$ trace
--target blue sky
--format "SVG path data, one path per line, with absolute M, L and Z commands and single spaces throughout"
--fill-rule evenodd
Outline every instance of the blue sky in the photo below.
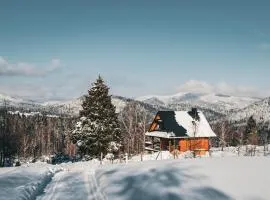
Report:
M 265 96 L 270 95 L 270 1 L 207 1 L 178 1 L 140 0 L 134 1 L 124 0 L 120 1 L 60 0 L 56 1 L 50 0 L 43 1 L 29 0 L 0 0 L 0 93 L 36 98 L 55 99 L 77 97 L 85 92 L 100 72 L 111 88 L 113 94 L 131 97 L 135 97 L 150 94 L 171 94 L 183 91 L 205 91 L 225 93 L 235 95 Z

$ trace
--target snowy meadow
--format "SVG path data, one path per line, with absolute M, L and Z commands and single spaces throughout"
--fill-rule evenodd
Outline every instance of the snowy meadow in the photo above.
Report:
M 232 147 L 220 152 L 220 149 L 214 149 L 211 157 L 207 156 L 194 158 L 188 153 L 184 154 L 176 159 L 168 152 L 162 152 L 162 158 L 156 154 L 143 155 L 144 162 L 139 161 L 139 156 L 135 156 L 126 163 L 120 163 L 116 160 L 113 165 L 109 160 L 104 159 L 101 166 L 99 161 L 95 160 L 73 163 L 65 163 L 58 165 L 52 165 L 41 162 L 26 164 L 19 167 L 0 168 L 0 199 L 3 200 L 23 199 L 28 200 L 36 199 L 40 200 L 59 199 L 88 199 L 137 200 L 141 199 L 190 200 L 201 200 L 216 199 L 227 200 L 231 199 L 244 200 L 250 200 L 254 199 L 266 200 L 270 198 L 270 192 L 268 187 L 270 183 L 270 174 L 267 172 L 270 166 L 270 161 L 269 157 L 259 153 L 264 147 L 258 147 L 258 154 L 255 156 L 244 156 L 242 153 L 238 154 L 237 149 Z

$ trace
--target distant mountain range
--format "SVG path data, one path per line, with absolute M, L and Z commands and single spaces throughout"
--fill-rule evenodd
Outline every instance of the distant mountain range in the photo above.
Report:
M 227 117 L 229 121 L 234 122 L 242 122 L 240 121 L 246 122 L 249 117 L 252 116 L 257 122 L 262 123 L 267 123 L 269 126 L 268 128 L 270 128 L 270 98 L 269 96 L 268 98 L 266 98 L 251 104 L 248 106 L 242 109 L 236 109 L 229 113 Z
M 160 105 L 168 107 L 172 109 L 177 109 L 178 106 L 184 104 L 189 105 L 195 107 L 201 107 L 225 114 L 230 110 L 239 109 L 245 108 L 251 104 L 261 100 L 260 98 L 246 97 L 242 97 L 230 96 L 221 94 L 217 94 L 211 93 L 212 94 L 198 93 L 179 93 L 174 95 L 168 96 L 146 96 L 138 98 L 137 99 L 137 100 L 153 105 Z
M 206 93 L 178 93 L 178 94 L 167 96 L 163 96 L 151 95 L 138 98 L 136 99 L 154 106 L 161 105 L 173 110 L 187 110 L 192 107 L 196 107 L 204 112 L 209 121 L 216 120 L 227 120 L 233 123 L 238 124 L 246 123 L 247 119 L 252 115 L 258 122 L 269 123 L 270 121 L 270 98 L 265 98 L 265 99 L 253 97 L 242 97 L 226 95 L 222 94 Z
M 226 119 L 235 123 L 246 121 L 250 116 L 254 116 L 255 119 L 259 121 L 270 122 L 270 98 L 260 99 L 262 98 L 246 97 L 241 97 L 218 94 L 192 93 L 179 93 L 171 96 L 163 96 L 151 95 L 133 99 L 117 96 L 112 96 L 112 102 L 116 107 L 116 112 L 121 112 L 127 103 L 136 101 L 145 107 L 150 112 L 153 114 L 159 110 L 188 110 L 195 107 L 204 112 L 209 121 L 213 120 Z M 60 115 L 62 114 L 76 116 L 81 108 L 82 98 L 64 101 L 58 101 L 38 102 L 15 97 L 11 97 L 6 95 L 0 94 L 0 106 L 5 104 L 11 109 L 16 110 L 16 109 L 27 112 L 42 112 L 56 115 Z
M 33 101 L 21 98 L 0 94 L 0 107 L 6 107 L 12 111 L 18 111 L 26 113 L 29 112 L 37 113 L 38 112 L 49 115 L 61 115 L 78 116 L 81 109 L 81 105 L 83 100 L 83 97 L 78 98 L 69 100 L 59 101 L 49 101 L 43 102 L 37 101 Z M 126 105 L 130 102 L 136 102 L 140 104 L 147 110 L 151 113 L 155 114 L 159 110 L 167 110 L 168 108 L 161 106 L 152 105 L 139 101 L 132 99 L 119 96 L 112 96 L 112 103 L 115 105 L 117 113 L 121 112 Z

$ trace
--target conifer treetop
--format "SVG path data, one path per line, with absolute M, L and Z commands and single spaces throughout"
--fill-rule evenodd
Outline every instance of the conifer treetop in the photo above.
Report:
M 101 76 L 99 75 L 96 81 L 91 84 L 93 86 L 88 90 L 88 94 L 83 97 L 85 97 L 82 103 L 82 109 L 80 113 L 81 118 L 72 134 L 72 140 L 77 143 L 82 154 L 86 154 L 96 156 L 100 155 L 101 151 L 104 155 L 105 154 L 111 151 L 115 151 L 116 147 L 119 147 L 121 138 L 120 135 L 121 133 L 119 124 L 118 117 L 115 111 L 115 107 L 112 103 L 111 99 L 111 95 L 109 95 L 109 87 L 105 83 Z

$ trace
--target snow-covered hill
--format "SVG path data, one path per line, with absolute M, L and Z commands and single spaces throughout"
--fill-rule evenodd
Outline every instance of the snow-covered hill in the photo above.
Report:
M 3 94 L 0 93 L 0 106 L 4 105 L 9 106 L 23 106 L 25 107 L 34 105 L 32 104 L 36 104 L 38 103 L 31 100 L 25 99 L 18 97 L 13 97 Z
M 259 98 L 245 97 L 239 97 L 214 94 L 190 93 L 180 93 L 170 96 L 147 96 L 139 98 L 136 100 L 118 96 L 112 96 L 112 102 L 116 107 L 116 112 L 121 112 L 127 103 L 136 101 L 137 103 L 141 103 L 149 112 L 153 114 L 159 110 L 188 110 L 194 107 L 196 107 L 203 112 L 210 121 L 219 119 L 227 116 L 230 121 L 244 121 L 253 114 L 255 119 L 259 120 L 263 117 L 263 121 L 270 121 L 270 112 L 269 98 L 261 100 Z M 39 112 L 51 115 L 78 115 L 81 108 L 83 97 L 75 99 L 62 101 L 52 101 L 42 102 L 27 100 L 21 98 L 0 94 L 0 106 L 7 105 L 5 106 L 10 107 L 11 111 L 32 112 Z
M 55 114 L 61 114 L 78 115 L 81 108 L 83 97 L 78 98 L 69 100 L 59 101 L 52 101 L 42 102 L 26 100 L 21 98 L 13 97 L 11 97 L 7 95 L 0 94 L 0 106 L 14 107 L 15 109 L 33 111 L 47 112 Z M 129 100 L 123 97 L 113 96 L 112 98 L 112 102 L 116 107 L 116 112 L 120 112 L 125 106 Z
M 74 114 L 76 115 L 80 113 L 78 112 L 82 109 L 81 106 L 83 100 L 83 96 L 79 98 L 66 101 L 54 101 L 46 102 L 42 104 L 43 106 L 48 108 L 55 109 L 61 112 L 65 112 L 68 111 L 68 113 Z M 126 105 L 127 104 L 127 100 L 123 98 L 120 98 L 116 96 L 113 96 L 112 98 L 112 102 L 115 107 L 116 107 L 116 111 L 117 113 L 121 111 Z
M 220 112 L 225 114 L 227 111 L 235 109 L 240 109 L 244 108 L 253 103 L 261 100 L 260 98 L 246 97 L 241 97 L 210 93 L 211 94 L 201 93 L 176 93 L 178 94 L 167 96 L 156 96 L 158 95 L 146 96 L 137 98 L 137 100 L 153 105 L 160 105 L 168 107 L 174 110 L 176 109 L 183 104 L 197 107 L 201 107 L 206 109 L 210 109 L 214 111 Z
M 269 183 L 270 185 L 270 175 L 268 171 L 270 164 L 269 156 L 258 156 L 254 157 L 238 156 L 219 157 L 208 158 L 184 158 L 153 161 L 135 162 L 130 161 L 128 164 L 110 164 L 104 161 L 102 166 L 97 160 L 93 160 L 86 162 L 68 163 L 57 165 L 51 165 L 39 162 L 32 164 L 9 168 L 4 168 L 0 170 L 0 200 L 15 199 L 23 199 L 28 200 L 35 199 L 39 200 L 62 199 L 68 200 L 79 199 L 95 199 L 126 200 L 148 199 L 163 200 L 207 200 L 211 199 L 220 200 L 249 200 L 253 199 L 264 200 L 268 200 L 270 196 Z M 223 156 L 223 151 L 218 153 Z
M 3 94 L 0 94 L 0 104 L 2 104 L 12 102 L 20 103 L 24 101 L 23 100 L 18 98 L 11 97 L 7 95 Z
M 59 101 L 48 101 L 44 102 L 36 101 L 25 100 L 20 98 L 12 97 L 5 95 L 0 95 L 0 107 L 3 106 L 8 107 L 8 110 L 14 112 L 18 111 L 22 113 L 40 113 L 48 115 L 60 115 L 77 116 L 79 113 L 83 99 L 83 97 L 78 98 L 69 100 Z M 155 114 L 159 110 L 168 110 L 168 108 L 161 106 L 155 106 L 132 99 L 127 98 L 119 96 L 112 96 L 112 103 L 115 105 L 117 113 L 121 112 L 126 105 L 131 102 L 136 102 L 140 104 L 150 113 Z
M 253 116 L 256 121 L 259 122 L 270 122 L 270 97 L 254 103 L 242 109 L 235 110 L 229 114 L 228 119 L 233 122 L 241 121 L 245 121 L 251 116 Z

